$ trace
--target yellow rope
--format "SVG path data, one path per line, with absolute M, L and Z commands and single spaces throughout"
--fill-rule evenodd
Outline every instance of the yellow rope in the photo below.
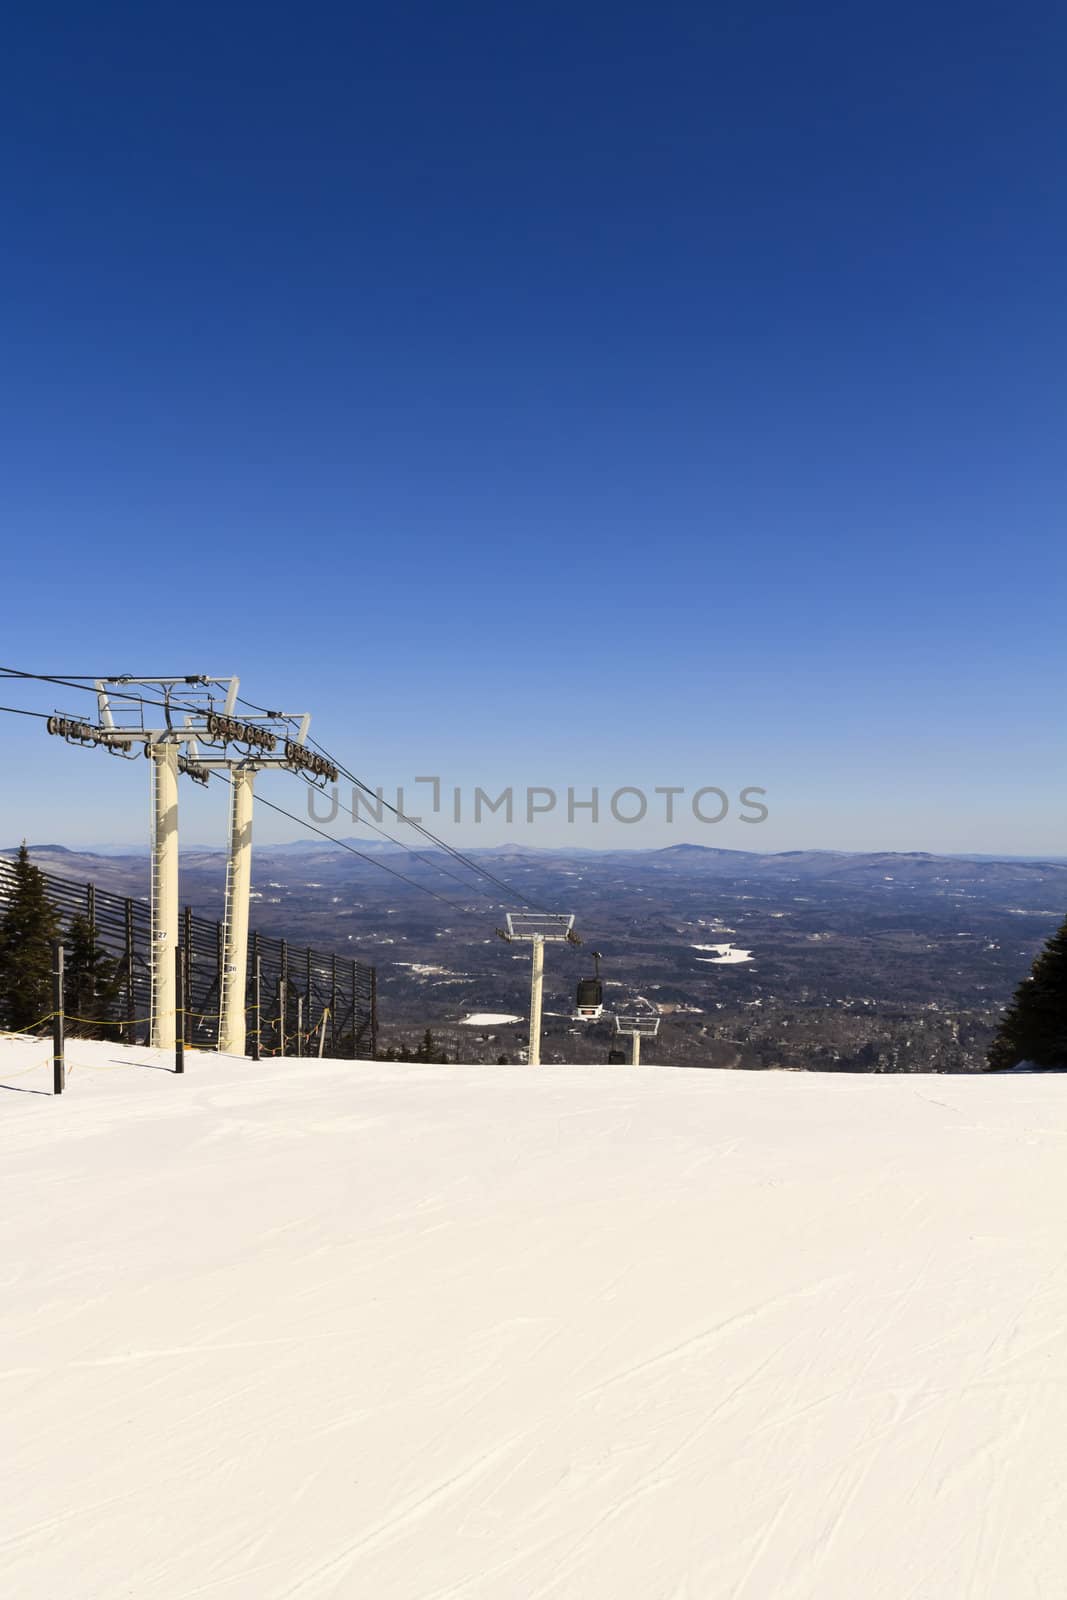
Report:
M 25 1028 L 17 1030 L 0 1030 L 0 1036 L 16 1038 L 29 1035 L 32 1030 L 52 1020 L 57 1013 L 52 1011 L 44 1016 L 29 1024 Z
M 149 1016 L 116 1019 L 96 1017 L 90 1018 L 63 1011 L 64 1022 L 96 1027 L 126 1028 L 137 1025 L 145 1025 L 177 1016 L 177 1012 L 160 1013 L 155 1019 Z M 58 1013 L 54 1010 L 19 1030 L 0 1029 L 0 1037 L 19 1038 L 30 1036 L 33 1030 L 51 1021 Z M 221 1013 L 205 1013 L 186 1008 L 184 1013 L 186 1020 L 201 1023 L 220 1020 Z M 332 1014 L 327 1007 L 319 1020 L 302 1033 L 303 1038 L 311 1038 L 320 1028 L 323 1020 Z M 276 1028 L 281 1022 L 281 1016 L 259 1018 L 259 1028 Z M 249 1010 L 258 1015 L 260 1008 L 250 1006 Z M 295 1039 L 299 1034 L 295 1032 L 286 1038 Z
M 180 1014 L 177 1010 L 158 1014 L 156 1018 L 140 1017 L 119 1019 L 87 1018 L 65 1013 L 65 1020 L 93 1026 L 110 1026 L 119 1028 L 150 1023 L 154 1020 L 159 1021 L 167 1020 L 172 1017 L 176 1017 Z M 219 1013 L 203 1013 L 187 1010 L 183 1013 L 187 1020 L 201 1021 L 218 1020 Z
M 0 1081 L 0 1085 L 8 1080 L 7 1079 L 25 1075 L 31 1072 L 38 1071 L 43 1066 L 48 1066 L 52 1064 L 53 1057 L 50 1055 L 42 1060 L 25 1067 L 4 1074 Z
M 152 1019 L 148 1017 L 125 1018 L 120 1020 L 100 1018 L 89 1018 L 73 1015 L 69 1013 L 64 1013 L 65 1021 L 94 1026 L 100 1026 L 125 1027 L 149 1023 Z

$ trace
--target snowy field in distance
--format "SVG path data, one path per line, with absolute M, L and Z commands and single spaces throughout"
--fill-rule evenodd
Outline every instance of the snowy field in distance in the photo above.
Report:
M 519 1022 L 522 1018 L 513 1014 L 481 1012 L 466 1015 L 458 1025 L 477 1027 L 511 1024 Z
M 1052 1075 L 965 1079 L 574 1067 L 462 1067 L 190 1057 L 185 1078 L 170 1076 L 161 1053 L 74 1042 L 68 1094 L 48 1098 L 47 1046 L 0 1040 L 0 1217 L 3 1268 L 0 1594 L 13 1600 L 789 1600 L 1026 1600 L 1063 1595 L 1067 1558 L 1067 1079 Z

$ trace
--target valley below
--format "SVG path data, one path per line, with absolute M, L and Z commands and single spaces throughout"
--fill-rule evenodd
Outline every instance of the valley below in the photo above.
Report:
M 661 1011 L 660 1034 L 645 1050 L 646 1059 L 680 1067 L 967 1072 L 982 1070 L 997 1016 L 1067 910 L 1067 861 L 971 859 L 924 854 L 803 852 L 765 855 L 684 845 L 656 851 L 592 852 L 500 848 L 468 855 L 516 891 L 516 902 L 439 851 L 410 852 L 357 838 L 349 843 L 367 858 L 322 841 L 256 849 L 251 923 L 259 932 L 368 962 L 377 967 L 381 1050 L 413 1052 L 430 1028 L 436 1052 L 467 1062 L 517 1061 L 527 1039 L 529 947 L 500 941 L 506 911 L 520 903 L 574 913 L 582 946 L 551 945 L 546 952 L 544 1060 L 605 1062 L 613 1040 L 608 1012 L 639 993 Z M 94 855 L 41 845 L 31 855 L 44 869 L 138 897 L 147 894 L 147 858 L 136 854 Z M 182 857 L 182 900 L 202 915 L 221 918 L 225 857 L 218 851 L 188 851 Z M 592 951 L 601 952 L 607 1015 L 595 1024 L 576 1024 L 571 1017 L 577 980 L 593 972 Z

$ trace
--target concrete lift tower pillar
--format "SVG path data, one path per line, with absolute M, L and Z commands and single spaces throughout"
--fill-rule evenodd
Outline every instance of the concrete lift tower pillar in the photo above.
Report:
M 125 689 L 135 682 L 137 688 L 160 694 L 166 729 L 146 729 L 144 713 L 150 702 L 124 694 L 124 680 L 97 680 L 95 684 L 101 733 L 103 740 L 120 744 L 131 737 L 145 740 L 145 752 L 152 762 L 152 811 L 150 889 L 151 922 L 150 933 L 150 1042 L 155 1048 L 174 1049 L 177 1030 L 176 952 L 179 940 L 179 885 L 178 780 L 181 734 L 173 725 L 169 704 L 175 689 L 184 697 L 205 695 L 205 717 L 217 691 L 225 690 L 224 705 L 226 713 L 233 711 L 239 680 L 187 674 L 184 678 L 152 677 L 125 681 Z M 133 709 L 134 727 L 117 725 L 111 699 L 126 700 Z
M 499 936 L 509 942 L 529 942 L 532 946 L 532 965 L 530 1023 L 528 1062 L 532 1065 L 540 1064 L 544 946 L 547 941 L 580 944 L 580 938 L 573 931 L 574 915 L 523 912 L 506 914 L 506 931 L 498 930 Z
M 232 710 L 239 681 L 198 674 L 175 677 L 122 677 L 93 679 L 99 721 L 93 725 L 57 714 L 48 719 L 48 731 L 76 745 L 105 747 L 112 755 L 131 757 L 138 745 L 152 762 L 150 897 L 150 1039 L 153 1046 L 173 1049 L 176 1035 L 176 977 L 175 954 L 178 943 L 178 773 L 181 768 L 180 746 L 185 740 L 172 719 L 173 696 L 177 689 L 187 711 L 190 698 L 198 721 L 206 722 L 207 712 L 223 694 L 227 713 Z
M 189 755 L 181 764 L 182 770 L 204 782 L 212 769 L 227 773 L 231 789 L 223 922 L 223 955 L 220 989 L 218 1047 L 221 1053 L 244 1055 L 246 1048 L 246 1009 L 248 942 L 251 881 L 254 785 L 256 773 L 267 768 L 304 772 L 311 778 L 337 782 L 338 771 L 327 759 L 306 745 L 311 714 L 274 712 L 236 722 L 229 716 L 207 718 L 207 737 L 226 746 L 231 738 L 246 746 L 247 754 L 233 755 L 200 751 L 198 739 L 206 736 L 189 726 L 186 739 Z M 288 725 L 299 722 L 297 737 L 284 739 L 284 753 L 274 757 L 263 752 L 276 749 L 278 738 L 270 723 Z
M 640 1064 L 641 1044 L 642 1037 L 655 1037 L 658 1032 L 660 1019 L 658 1014 L 647 1001 L 643 1004 L 648 1006 L 648 1010 L 638 1009 L 615 1014 L 615 1032 L 617 1036 L 629 1035 L 631 1040 L 631 1063 L 636 1066 Z
M 244 1055 L 246 1046 L 246 1019 L 247 961 L 251 883 L 253 796 L 255 765 L 249 762 L 231 770 L 230 818 L 225 891 L 224 921 L 225 935 L 221 981 L 219 1047 L 220 1052 Z

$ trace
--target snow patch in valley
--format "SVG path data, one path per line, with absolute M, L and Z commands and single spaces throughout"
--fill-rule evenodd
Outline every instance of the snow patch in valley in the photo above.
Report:
M 725 964 L 735 964 L 753 960 L 753 951 L 742 949 L 731 943 L 719 944 L 697 944 L 690 946 L 693 950 L 714 952 L 713 956 L 705 958 L 698 958 L 706 964 L 720 965 Z

